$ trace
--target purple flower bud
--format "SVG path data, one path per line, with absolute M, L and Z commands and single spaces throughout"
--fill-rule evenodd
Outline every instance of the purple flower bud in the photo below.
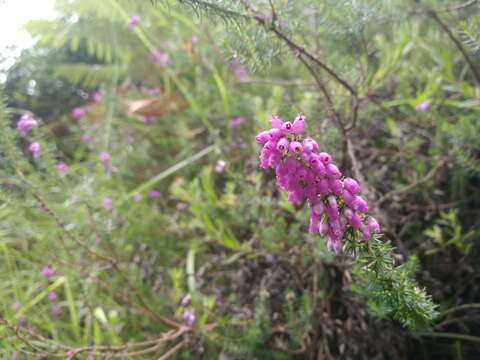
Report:
M 53 291 L 48 294 L 48 300 L 51 302 L 56 302 L 58 298 L 57 294 Z
M 328 224 L 324 222 L 321 222 L 319 226 L 319 231 L 320 235 L 325 236 L 328 234 L 329 228 Z
M 158 87 L 148 88 L 142 86 L 140 90 L 142 90 L 140 91 L 146 95 L 151 96 L 156 96 L 161 94 L 161 88 L 157 86 Z
M 225 169 L 226 164 L 225 161 L 221 160 L 218 160 L 214 168 L 214 171 L 219 174 L 223 173 Z
M 428 112 L 429 110 L 430 105 L 430 101 L 428 100 L 422 102 L 417 104 L 416 106 L 416 110 L 422 112 Z
M 54 276 L 54 270 L 51 268 L 47 266 L 44 266 L 41 271 L 41 275 L 45 278 L 49 280 Z
M 92 139 L 89 135 L 82 135 L 80 139 L 83 144 L 87 145 L 91 143 Z
M 230 66 L 231 70 L 236 78 L 237 82 L 242 83 L 248 82 L 249 80 L 249 76 L 247 71 L 245 67 L 242 63 L 240 59 L 237 57 L 231 61 Z
M 329 187 L 332 193 L 338 196 L 341 196 L 343 190 L 341 181 L 337 178 L 330 178 L 329 181 Z
M 69 169 L 68 165 L 65 162 L 61 161 L 57 164 L 57 166 L 56 167 L 58 175 L 61 177 L 65 176 Z
M 292 133 L 297 134 L 301 134 L 304 132 L 305 128 L 305 118 L 303 114 L 298 114 L 294 121 L 292 125 Z
M 100 90 L 99 91 L 95 91 L 90 94 L 90 98 L 92 99 L 94 103 L 98 103 L 97 104 L 101 102 L 103 97 L 105 94 L 105 92 Z
M 322 152 L 317 155 L 319 155 L 319 159 L 326 165 L 331 163 L 332 161 L 332 156 L 325 152 Z
M 297 191 L 292 191 L 288 193 L 288 200 L 293 203 L 301 203 L 304 199 L 304 198 L 303 194 Z
M 133 197 L 135 202 L 139 202 L 142 198 L 141 194 L 138 194 L 138 193 L 133 196 L 135 197 Z
M 361 220 L 359 216 L 355 213 L 353 211 L 350 218 L 347 218 L 349 223 L 355 231 L 356 230 L 360 230 L 362 226 Z
M 344 188 L 354 195 L 358 194 L 361 192 L 361 188 L 360 185 L 353 179 L 348 177 L 346 178 L 345 178 L 343 182 Z
M 372 217 L 369 217 L 366 225 L 371 233 L 379 233 L 380 231 L 380 226 L 376 219 Z
M 310 138 L 307 138 L 303 140 L 302 144 L 304 148 L 307 152 L 314 152 L 314 153 L 318 151 L 318 145 L 316 141 Z
M 329 163 L 326 167 L 327 176 L 332 177 L 330 178 L 335 178 L 337 179 L 341 177 L 341 173 L 337 166 L 332 163 Z
M 270 131 L 262 131 L 262 132 L 258 134 L 255 138 L 256 142 L 259 144 L 263 145 L 270 139 L 269 132 Z
M 278 141 L 277 146 L 277 150 L 283 153 L 287 152 L 289 148 L 290 143 L 289 142 L 286 138 L 282 138 Z
M 110 159 L 110 157 L 108 153 L 106 152 L 101 152 L 99 155 L 99 160 L 104 163 L 108 162 Z
M 241 117 L 234 117 L 236 118 L 232 118 L 229 123 L 229 128 L 233 129 L 237 129 L 238 128 L 245 122 L 245 118 Z
M 152 200 L 152 201 L 157 199 L 160 198 L 161 194 L 159 191 L 153 190 L 154 191 L 150 191 L 148 194 L 149 199 Z
M 313 211 L 311 211 L 310 214 L 310 219 L 309 230 L 308 230 L 310 234 L 317 233 L 318 233 L 319 229 L 319 225 L 320 217 Z
M 365 241 L 367 241 L 371 239 L 371 234 L 372 236 L 370 229 L 369 230 L 368 226 L 362 225 L 361 229 L 360 229 L 364 237 Z
M 354 209 L 364 213 L 368 212 L 369 206 L 368 208 L 368 203 L 361 197 L 357 195 L 355 198 L 354 205 Z
M 74 107 L 71 112 L 71 116 L 76 120 L 81 120 L 86 114 L 86 109 L 82 107 Z
M 31 143 L 28 148 L 29 152 L 31 153 L 34 158 L 36 158 L 40 157 L 41 153 L 41 145 L 37 142 L 33 142 L 35 143 Z
M 325 210 L 325 208 L 324 204 L 321 203 L 317 203 L 312 207 L 312 211 L 319 216 L 323 214 Z
M 188 305 L 190 301 L 191 297 L 190 294 L 188 294 L 186 295 L 182 298 L 180 302 L 181 306 L 185 306 L 184 307 Z
M 355 203 L 355 196 L 351 194 L 348 190 L 345 189 L 342 194 L 342 197 L 346 205 L 353 208 Z
M 269 131 L 269 139 L 272 141 L 276 141 L 280 138 L 282 134 L 281 130 L 275 128 L 270 130 Z
M 186 326 L 191 327 L 195 323 L 196 317 L 194 312 L 192 311 L 186 310 L 183 315 L 183 320 Z
M 284 134 L 288 134 L 292 133 L 292 123 L 290 122 L 284 122 L 282 125 L 281 129 Z
M 283 122 L 282 119 L 277 116 L 272 116 L 269 121 L 273 129 L 274 128 L 281 129 L 282 127 Z
M 347 206 L 344 210 L 344 214 L 347 219 L 351 219 L 353 215 L 353 211 L 349 208 Z
M 133 29 L 139 24 L 141 19 L 139 15 L 134 15 L 129 19 L 128 24 L 128 28 L 132 30 Z
M 178 204 L 177 202 L 176 208 L 178 211 L 182 211 L 188 208 L 190 206 L 187 203 L 183 202 L 179 202 Z
M 110 211 L 113 209 L 113 200 L 110 198 L 105 198 L 103 202 L 103 207 L 105 210 Z
M 296 141 L 292 141 L 289 146 L 289 150 L 293 153 L 299 154 L 303 152 L 303 148 L 301 143 Z
M 151 59 L 153 63 L 161 67 L 166 67 L 170 65 L 171 64 L 171 60 L 169 55 L 159 50 L 154 50 L 151 55 Z
M 143 116 L 142 121 L 143 123 L 147 125 L 151 125 L 154 122 L 155 118 L 154 116 Z
M 334 212 L 338 212 L 338 207 L 336 199 L 336 197 L 332 195 L 330 196 L 328 196 L 328 204 L 329 208 L 333 210 Z
M 329 184 L 327 179 L 325 178 L 321 178 L 318 185 L 318 188 L 320 195 L 327 195 L 329 192 Z
M 266 151 L 266 155 L 270 156 L 272 154 L 273 150 L 276 150 L 277 142 L 273 140 L 270 140 L 266 142 L 264 146 L 264 150 Z

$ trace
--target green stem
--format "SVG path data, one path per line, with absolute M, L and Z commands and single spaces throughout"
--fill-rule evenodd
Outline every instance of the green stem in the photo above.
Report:
M 429 337 L 447 338 L 451 339 L 467 341 L 474 342 L 480 342 L 480 337 L 462 334 L 446 332 L 431 332 L 426 333 L 417 333 L 416 336 Z

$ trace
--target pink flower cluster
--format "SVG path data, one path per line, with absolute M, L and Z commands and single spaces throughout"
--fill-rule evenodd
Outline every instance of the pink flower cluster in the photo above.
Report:
M 299 114 L 293 122 L 284 122 L 278 116 L 273 116 L 270 120 L 272 129 L 260 132 L 256 137 L 256 142 L 264 146 L 260 154 L 260 167 L 264 169 L 273 168 L 276 172 L 277 185 L 281 189 L 288 192 L 288 200 L 294 203 L 299 203 L 306 200 L 310 208 L 310 218 L 309 233 L 318 233 L 327 239 L 328 248 L 338 253 L 342 247 L 342 240 L 348 234 L 361 233 L 365 240 L 369 240 L 374 233 L 380 232 L 380 227 L 376 219 L 367 215 L 369 207 L 367 201 L 360 196 L 361 188 L 357 181 L 348 177 L 344 177 L 328 153 L 318 151 L 318 145 L 313 139 L 303 136 L 305 129 L 305 115 Z
M 27 114 L 21 116 L 21 117 L 18 121 L 16 126 L 20 133 L 22 137 L 26 137 L 30 131 L 31 130 L 37 128 L 38 124 L 38 123 L 31 115 Z

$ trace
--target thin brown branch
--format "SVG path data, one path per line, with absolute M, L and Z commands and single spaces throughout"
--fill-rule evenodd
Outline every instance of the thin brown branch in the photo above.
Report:
M 393 198 L 393 197 L 401 195 L 409 192 L 419 186 L 431 180 L 437 173 L 447 162 L 448 158 L 444 158 L 438 162 L 436 166 L 431 169 L 425 176 L 405 186 L 398 189 L 393 190 L 387 193 L 381 198 L 379 199 L 378 203 L 379 207 L 385 201 Z
M 351 85 L 320 59 L 307 50 L 304 46 L 299 45 L 280 30 L 276 24 L 276 21 L 268 21 L 266 17 L 256 12 L 246 0 L 241 0 L 248 13 L 248 16 L 256 21 L 261 25 L 265 27 L 267 31 L 271 31 L 293 51 L 304 56 L 328 73 L 332 78 L 347 90 L 354 96 L 357 97 L 357 92 Z M 271 3 L 273 13 L 275 11 Z

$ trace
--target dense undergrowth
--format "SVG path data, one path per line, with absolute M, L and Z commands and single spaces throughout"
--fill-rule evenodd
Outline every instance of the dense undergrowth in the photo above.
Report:
M 29 22 L 28 29 L 39 42 L 24 52 L 8 73 L 0 97 L 0 356 L 18 358 L 270 359 L 451 359 L 474 359 L 480 355 L 479 221 L 480 81 L 479 2 L 389 0 L 385 1 L 201 1 L 57 0 L 58 20 Z M 300 112 L 306 115 L 308 134 L 316 139 L 320 150 L 330 153 L 345 175 L 357 179 L 383 232 L 366 242 L 354 231 L 347 232 L 340 252 L 330 252 L 323 236 L 308 233 L 309 207 L 303 203 L 290 203 L 287 194 L 276 187 L 275 173 L 260 171 L 255 135 L 269 127 L 272 114 L 291 120 Z

